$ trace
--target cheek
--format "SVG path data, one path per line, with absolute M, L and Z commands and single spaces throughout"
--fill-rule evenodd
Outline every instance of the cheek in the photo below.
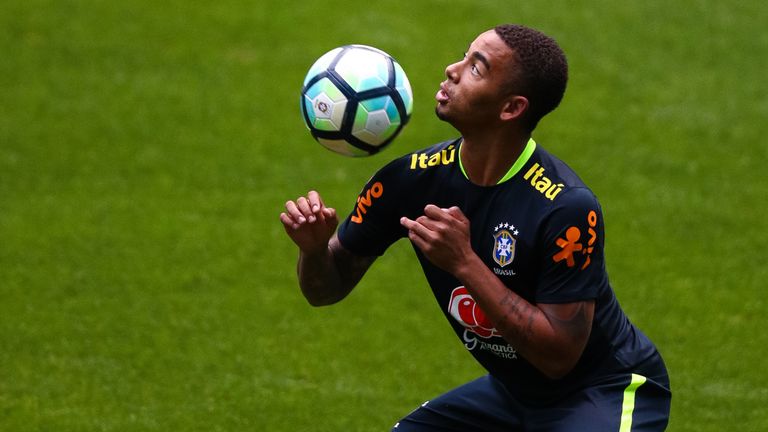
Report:
M 459 95 L 463 101 L 473 104 L 484 105 L 488 103 L 493 99 L 498 97 L 498 91 L 485 82 L 474 82 L 470 79 L 466 79 L 464 87 L 460 89 Z
M 498 104 L 498 94 L 490 94 L 486 92 L 477 91 L 467 95 L 464 95 L 464 99 L 461 100 L 467 104 L 465 105 L 477 115 L 495 114 L 497 112 Z
M 463 108 L 463 109 L 474 110 L 480 109 L 485 103 L 485 97 L 477 92 L 478 91 L 474 88 L 467 86 L 454 94 L 453 99 L 455 103 Z

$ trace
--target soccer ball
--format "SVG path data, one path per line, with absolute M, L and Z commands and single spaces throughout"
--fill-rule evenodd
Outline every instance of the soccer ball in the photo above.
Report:
M 366 45 L 346 45 L 332 50 L 320 57 L 311 67 L 304 80 L 301 96 L 301 107 L 303 118 L 313 137 L 326 148 L 347 156 L 367 156 L 377 153 L 392 142 L 408 121 L 412 112 L 413 96 L 409 81 L 402 67 L 384 51 Z

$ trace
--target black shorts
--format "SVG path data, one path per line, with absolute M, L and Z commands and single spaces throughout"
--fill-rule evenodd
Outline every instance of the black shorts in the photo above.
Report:
M 632 373 L 611 376 L 552 405 L 532 407 L 518 401 L 507 390 L 501 382 L 489 375 L 480 378 L 457 388 L 433 400 L 426 402 L 394 426 L 392 432 L 512 432 L 516 431 L 535 432 L 598 432 L 663 431 L 667 426 L 670 408 L 671 394 L 665 369 L 663 373 L 648 377 Z

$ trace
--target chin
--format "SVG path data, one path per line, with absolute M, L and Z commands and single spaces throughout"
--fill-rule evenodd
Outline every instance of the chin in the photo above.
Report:
M 438 118 L 439 119 L 450 123 L 450 119 L 448 115 L 442 110 L 440 105 L 437 105 L 435 109 L 435 113 Z

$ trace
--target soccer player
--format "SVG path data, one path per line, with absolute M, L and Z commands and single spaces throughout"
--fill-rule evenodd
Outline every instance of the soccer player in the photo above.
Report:
M 288 203 L 280 218 L 288 235 L 299 246 L 298 277 L 301 290 L 310 304 L 318 306 L 336 303 L 349 293 L 376 259 L 395 241 L 406 236 L 410 240 L 437 301 L 455 333 L 488 374 L 425 403 L 399 421 L 392 431 L 664 431 L 668 421 L 671 396 L 668 375 L 662 359 L 652 342 L 629 321 L 619 305 L 607 277 L 604 259 L 604 230 L 602 210 L 595 196 L 573 171 L 530 137 L 540 119 L 559 105 L 567 83 L 567 61 L 554 39 L 522 25 L 500 25 L 477 36 L 462 59 L 448 66 L 436 97 L 436 115 L 456 128 L 462 136 L 396 159 L 377 172 L 363 189 L 351 213 L 339 227 L 336 213 L 315 191 Z

